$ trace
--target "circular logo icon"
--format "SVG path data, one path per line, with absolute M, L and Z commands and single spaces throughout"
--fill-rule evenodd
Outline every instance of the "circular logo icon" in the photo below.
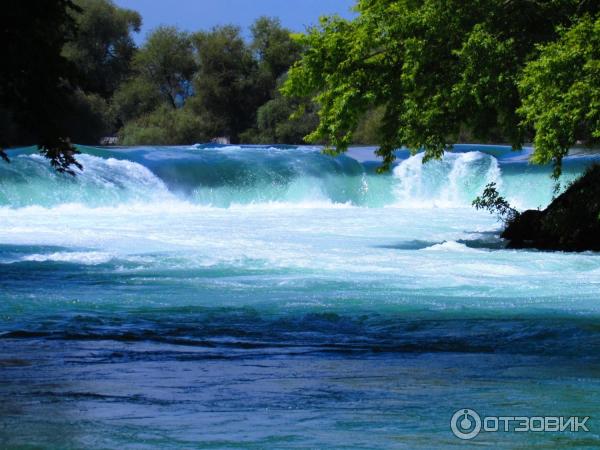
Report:
M 451 418 L 451 429 L 454 435 L 460 439 L 469 440 L 477 436 L 481 430 L 481 419 L 478 413 L 472 409 L 464 408 L 456 411 Z

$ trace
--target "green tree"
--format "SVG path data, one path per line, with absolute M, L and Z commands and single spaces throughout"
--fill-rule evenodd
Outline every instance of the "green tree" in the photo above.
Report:
M 535 151 L 533 160 L 537 163 L 547 163 L 553 159 L 559 163 L 573 145 L 578 141 L 588 144 L 600 143 L 600 18 L 593 19 L 589 16 L 585 16 L 575 25 L 568 29 L 562 29 L 560 39 L 554 42 L 541 46 L 539 57 L 527 64 L 519 84 L 524 102 L 519 111 L 524 117 L 524 123 L 533 127 L 535 131 Z M 560 175 L 560 164 L 556 164 L 555 176 Z
M 299 42 L 307 49 L 300 62 L 291 69 L 283 90 L 286 95 L 304 96 L 311 95 L 320 107 L 318 128 L 307 137 L 311 140 L 324 140 L 337 152 L 344 151 L 353 140 L 353 134 L 364 115 L 375 108 L 384 108 L 379 135 L 379 153 L 384 159 L 383 169 L 388 168 L 394 158 L 393 150 L 404 145 L 414 151 L 425 149 L 426 159 L 438 157 L 455 142 L 465 130 L 477 140 L 486 141 L 501 135 L 517 149 L 526 135 L 517 111 L 520 105 L 518 82 L 524 66 L 537 56 L 537 45 L 557 39 L 556 26 L 570 26 L 573 20 L 587 11 L 598 12 L 598 2 L 582 2 L 578 0 L 532 1 L 472 0 L 359 0 L 356 7 L 359 16 L 350 22 L 336 17 L 323 18 L 319 27 L 311 29 Z
M 282 27 L 279 18 L 260 17 L 255 21 L 251 27 L 252 40 L 251 47 L 257 58 L 260 64 L 270 75 L 274 86 L 278 78 L 285 73 L 301 56 L 301 47 L 299 43 L 293 39 L 290 30 Z
M 289 69 L 301 56 L 301 46 L 293 39 L 290 31 L 282 27 L 279 19 L 264 17 L 259 17 L 251 27 L 252 41 L 250 47 L 257 62 L 256 71 L 253 82 L 261 97 L 257 99 L 261 105 L 273 96 L 273 91 L 276 87 L 278 79 L 286 73 Z
M 242 135 L 243 140 L 251 143 L 276 144 L 304 144 L 304 137 L 312 131 L 318 125 L 318 117 L 316 113 L 314 103 L 296 98 L 285 97 L 280 94 L 275 94 L 273 98 L 257 109 L 256 128 L 248 130 Z
M 180 31 L 173 27 L 159 27 L 149 35 L 145 44 L 137 53 L 134 58 L 133 63 L 137 81 L 151 85 L 163 97 L 167 104 L 173 108 L 180 107 L 192 93 L 191 81 L 196 69 L 190 36 L 185 32 Z
M 159 115 L 168 111 L 160 106 L 166 103 L 172 108 L 186 108 L 185 117 L 193 114 L 200 120 L 194 141 L 219 136 L 227 136 L 236 143 L 243 134 L 244 140 L 266 139 L 270 142 L 301 141 L 299 133 L 306 134 L 314 124 L 314 113 L 311 121 L 296 120 L 289 123 L 289 116 L 301 102 L 297 99 L 284 99 L 276 92 L 277 80 L 283 76 L 300 54 L 300 45 L 293 40 L 288 30 L 282 28 L 278 20 L 263 17 L 257 20 L 251 28 L 252 40 L 249 44 L 245 42 L 238 27 L 223 26 L 191 36 L 193 51 L 190 47 L 190 36 L 171 28 L 161 28 L 155 31 L 134 58 L 134 75 L 118 89 L 113 98 L 113 111 L 125 125 L 120 133 L 124 143 L 147 143 L 150 136 L 157 136 L 158 142 L 167 142 L 166 134 L 169 130 L 157 131 L 160 126 L 169 124 L 174 113 L 159 121 Z M 191 136 L 186 132 L 173 140 L 184 144 L 183 136 Z M 142 131 L 145 126 L 153 128 L 145 136 Z
M 74 92 L 65 97 L 65 108 L 61 113 L 69 133 L 69 137 L 72 142 L 91 145 L 96 145 L 102 137 L 114 132 L 114 117 L 106 100 L 98 94 L 94 93 L 87 93 L 80 89 L 76 89 Z
M 194 79 L 194 86 L 195 96 L 193 100 L 193 106 L 197 113 L 204 116 L 208 123 L 208 127 L 212 136 L 228 136 L 234 141 L 238 141 L 239 133 L 253 125 L 256 108 L 259 103 L 253 77 L 256 70 L 256 63 L 251 51 L 244 41 L 240 34 L 240 28 L 233 26 L 214 27 L 211 31 L 196 33 L 193 38 L 195 48 L 197 53 L 198 69 Z
M 190 122 L 190 111 L 183 113 L 175 112 L 185 105 L 189 97 L 193 94 L 192 81 L 196 68 L 190 35 L 173 27 L 160 27 L 150 33 L 145 44 L 133 57 L 133 75 L 119 87 L 112 98 L 112 113 L 123 126 L 119 132 L 122 142 L 128 145 L 154 143 L 161 144 L 184 143 L 184 137 L 189 135 L 188 131 L 181 132 Z M 176 118 L 183 118 L 186 123 L 176 130 L 172 127 Z M 157 140 L 152 143 L 152 136 Z M 169 132 L 175 135 L 169 137 Z
M 113 97 L 111 106 L 113 113 L 122 124 L 154 111 L 165 102 L 165 98 L 157 88 L 153 84 L 141 77 L 135 77 L 123 83 L 115 93 Z
M 108 100 L 117 88 L 129 75 L 131 68 L 131 63 L 136 47 L 131 34 L 140 30 L 141 18 L 137 12 L 115 6 L 111 0 L 76 0 L 76 4 L 82 11 L 74 14 L 78 30 L 76 37 L 73 41 L 66 43 L 63 50 L 63 55 L 77 66 L 81 76 L 79 85 L 86 91 L 98 94 Z
M 74 157 L 76 151 L 69 141 L 70 130 L 64 114 L 69 108 L 68 102 L 71 97 L 76 79 L 75 67 L 62 54 L 62 49 L 76 34 L 76 25 L 72 17 L 78 9 L 70 0 L 22 0 L 15 2 L 8 2 L 4 5 L 0 19 L 0 57 L 2 61 L 0 67 L 0 157 L 8 160 L 3 148 L 16 145 L 38 145 L 41 151 L 59 171 L 72 172 L 71 165 L 79 166 Z
M 282 27 L 278 19 L 262 17 L 255 21 L 251 28 L 252 40 L 250 47 L 256 61 L 256 69 L 252 77 L 252 82 L 255 93 L 253 97 L 257 103 L 253 106 L 256 111 L 255 126 L 243 134 L 243 140 L 258 143 L 302 143 L 304 136 L 314 129 L 316 125 L 314 106 L 304 99 L 282 97 L 277 88 L 291 66 L 295 62 L 300 58 L 302 49 L 299 43 L 294 40 L 290 31 Z M 304 106 L 304 111 L 293 118 L 289 118 L 300 105 Z
M 116 7 L 110 0 L 76 0 L 77 11 L 71 12 L 78 30 L 73 40 L 64 43 L 63 54 L 77 69 L 76 89 L 72 95 L 65 96 L 69 107 L 64 110 L 64 119 L 69 130 L 71 139 L 81 144 L 97 144 L 102 136 L 114 132 L 117 124 L 109 104 L 116 89 L 130 75 L 132 58 L 136 49 L 131 33 L 138 32 L 141 24 L 141 17 L 137 12 Z

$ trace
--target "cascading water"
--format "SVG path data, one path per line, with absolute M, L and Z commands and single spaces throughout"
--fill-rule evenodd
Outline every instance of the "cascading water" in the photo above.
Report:
M 502 179 L 498 161 L 492 156 L 476 151 L 464 153 L 446 153 L 442 159 L 430 161 L 423 165 L 423 154 L 418 154 L 400 162 L 394 169 L 394 176 L 397 180 L 394 192 L 397 203 L 402 206 L 415 207 L 438 206 L 467 206 L 482 191 L 486 184 L 494 182 L 501 188 Z
M 536 207 L 551 201 L 552 187 L 548 168 L 532 169 L 524 161 L 503 163 L 502 156 L 476 151 L 446 153 L 442 159 L 422 164 L 423 154 L 418 154 L 399 161 L 390 174 L 375 174 L 376 163 L 361 163 L 350 156 L 328 157 L 315 148 L 203 147 L 197 148 L 173 148 L 118 150 L 89 149 L 91 153 L 78 156 L 85 169 L 74 177 L 56 173 L 44 158 L 29 151 L 16 155 L 10 165 L 0 165 L 0 205 L 13 208 L 28 206 L 52 207 L 63 204 L 76 203 L 88 207 L 111 206 L 132 203 L 150 204 L 179 202 L 216 207 L 228 207 L 233 205 L 273 203 L 298 204 L 344 204 L 369 207 L 393 206 L 410 207 L 468 207 L 488 182 L 495 182 L 500 191 L 523 207 Z M 584 164 L 567 163 L 565 181 L 580 173 Z M 528 181 L 534 181 L 535 189 L 523 188 Z
M 69 203 L 78 203 L 89 207 L 115 205 L 130 202 L 151 202 L 172 200 L 173 196 L 162 181 L 143 165 L 132 161 L 86 155 L 80 155 L 78 159 L 84 167 L 83 171 L 76 170 L 76 177 L 58 173 L 48 164 L 48 160 L 36 154 L 16 156 L 10 164 L 0 165 L 0 205 L 16 208 L 27 206 L 38 206 L 49 207 Z

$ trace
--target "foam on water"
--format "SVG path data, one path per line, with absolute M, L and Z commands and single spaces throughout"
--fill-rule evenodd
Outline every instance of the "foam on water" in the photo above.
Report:
M 11 163 L 0 166 L 0 204 L 14 208 L 19 208 L 34 205 L 48 207 L 70 203 L 79 203 L 89 206 L 102 206 L 134 202 L 143 202 L 168 201 L 174 198 L 163 182 L 144 166 L 135 162 L 110 158 L 104 158 L 88 155 L 79 155 L 78 159 L 84 167 L 83 171 L 76 169 L 76 177 L 58 173 L 48 164 L 48 160 L 36 154 L 17 156 Z
M 103 252 L 89 251 L 91 252 L 56 252 L 48 254 L 32 254 L 22 257 L 20 261 L 24 261 L 43 262 L 48 261 L 61 262 L 78 263 L 88 265 L 93 265 L 105 263 L 111 260 L 114 257 L 110 254 Z
M 402 156 L 390 174 L 379 175 L 375 173 L 377 163 L 368 159 L 361 162 L 347 155 L 334 158 L 322 154 L 314 147 L 291 148 L 222 146 L 216 147 L 199 146 L 192 148 L 169 148 L 114 150 L 88 149 L 88 153 L 78 156 L 85 169 L 74 177 L 56 173 L 44 158 L 31 152 L 21 151 L 10 165 L 0 165 L 0 207 L 21 208 L 32 206 L 53 207 L 75 204 L 87 207 L 117 207 L 124 204 L 138 210 L 140 205 L 162 205 L 166 208 L 189 208 L 193 205 L 222 208 L 239 207 L 243 205 L 267 205 L 271 208 L 288 204 L 300 207 L 308 205 L 350 205 L 364 207 L 442 208 L 469 207 L 474 197 L 480 194 L 486 184 L 495 182 L 502 194 L 520 208 L 544 206 L 551 200 L 553 184 L 549 177 L 550 168 L 533 167 L 512 155 L 484 148 L 446 153 L 442 159 L 422 164 L 423 154 Z M 576 176 L 590 162 L 584 158 L 574 158 L 565 162 L 565 183 Z
M 423 154 L 418 154 L 400 162 L 393 170 L 394 176 L 397 180 L 395 188 L 395 196 L 398 205 L 406 207 L 439 207 L 468 206 L 472 200 L 481 192 L 486 184 L 494 182 L 501 188 L 502 179 L 498 161 L 492 156 L 476 151 L 464 153 L 447 153 L 439 160 L 434 160 L 423 165 Z
M 442 243 L 433 245 L 424 249 L 424 251 L 446 251 L 471 252 L 475 252 L 480 251 L 475 249 L 467 247 L 465 244 L 454 241 L 447 241 Z

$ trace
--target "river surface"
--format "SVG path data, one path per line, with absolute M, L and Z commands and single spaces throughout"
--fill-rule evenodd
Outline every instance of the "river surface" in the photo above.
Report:
M 371 149 L 353 149 L 346 155 L 332 159 L 313 147 L 197 146 L 186 147 L 82 148 L 83 171 L 75 177 L 54 173 L 47 162 L 30 149 L 13 151 L 11 164 L 0 164 L 0 448 L 19 448 L 328 448 L 452 448 L 467 444 L 500 448 L 600 447 L 600 254 L 508 250 L 498 235 L 502 226 L 495 217 L 469 205 L 490 181 L 519 209 L 545 207 L 552 199 L 551 168 L 528 165 L 528 151 L 514 152 L 505 147 L 459 146 L 441 160 L 422 164 L 422 156 L 400 151 L 392 172 L 378 176 Z M 471 408 L 483 416 L 589 416 L 587 432 L 485 432 L 466 442 L 451 433 L 450 418 L 460 408 Z M 570 182 L 598 157 L 582 154 L 567 158 L 562 183 Z

